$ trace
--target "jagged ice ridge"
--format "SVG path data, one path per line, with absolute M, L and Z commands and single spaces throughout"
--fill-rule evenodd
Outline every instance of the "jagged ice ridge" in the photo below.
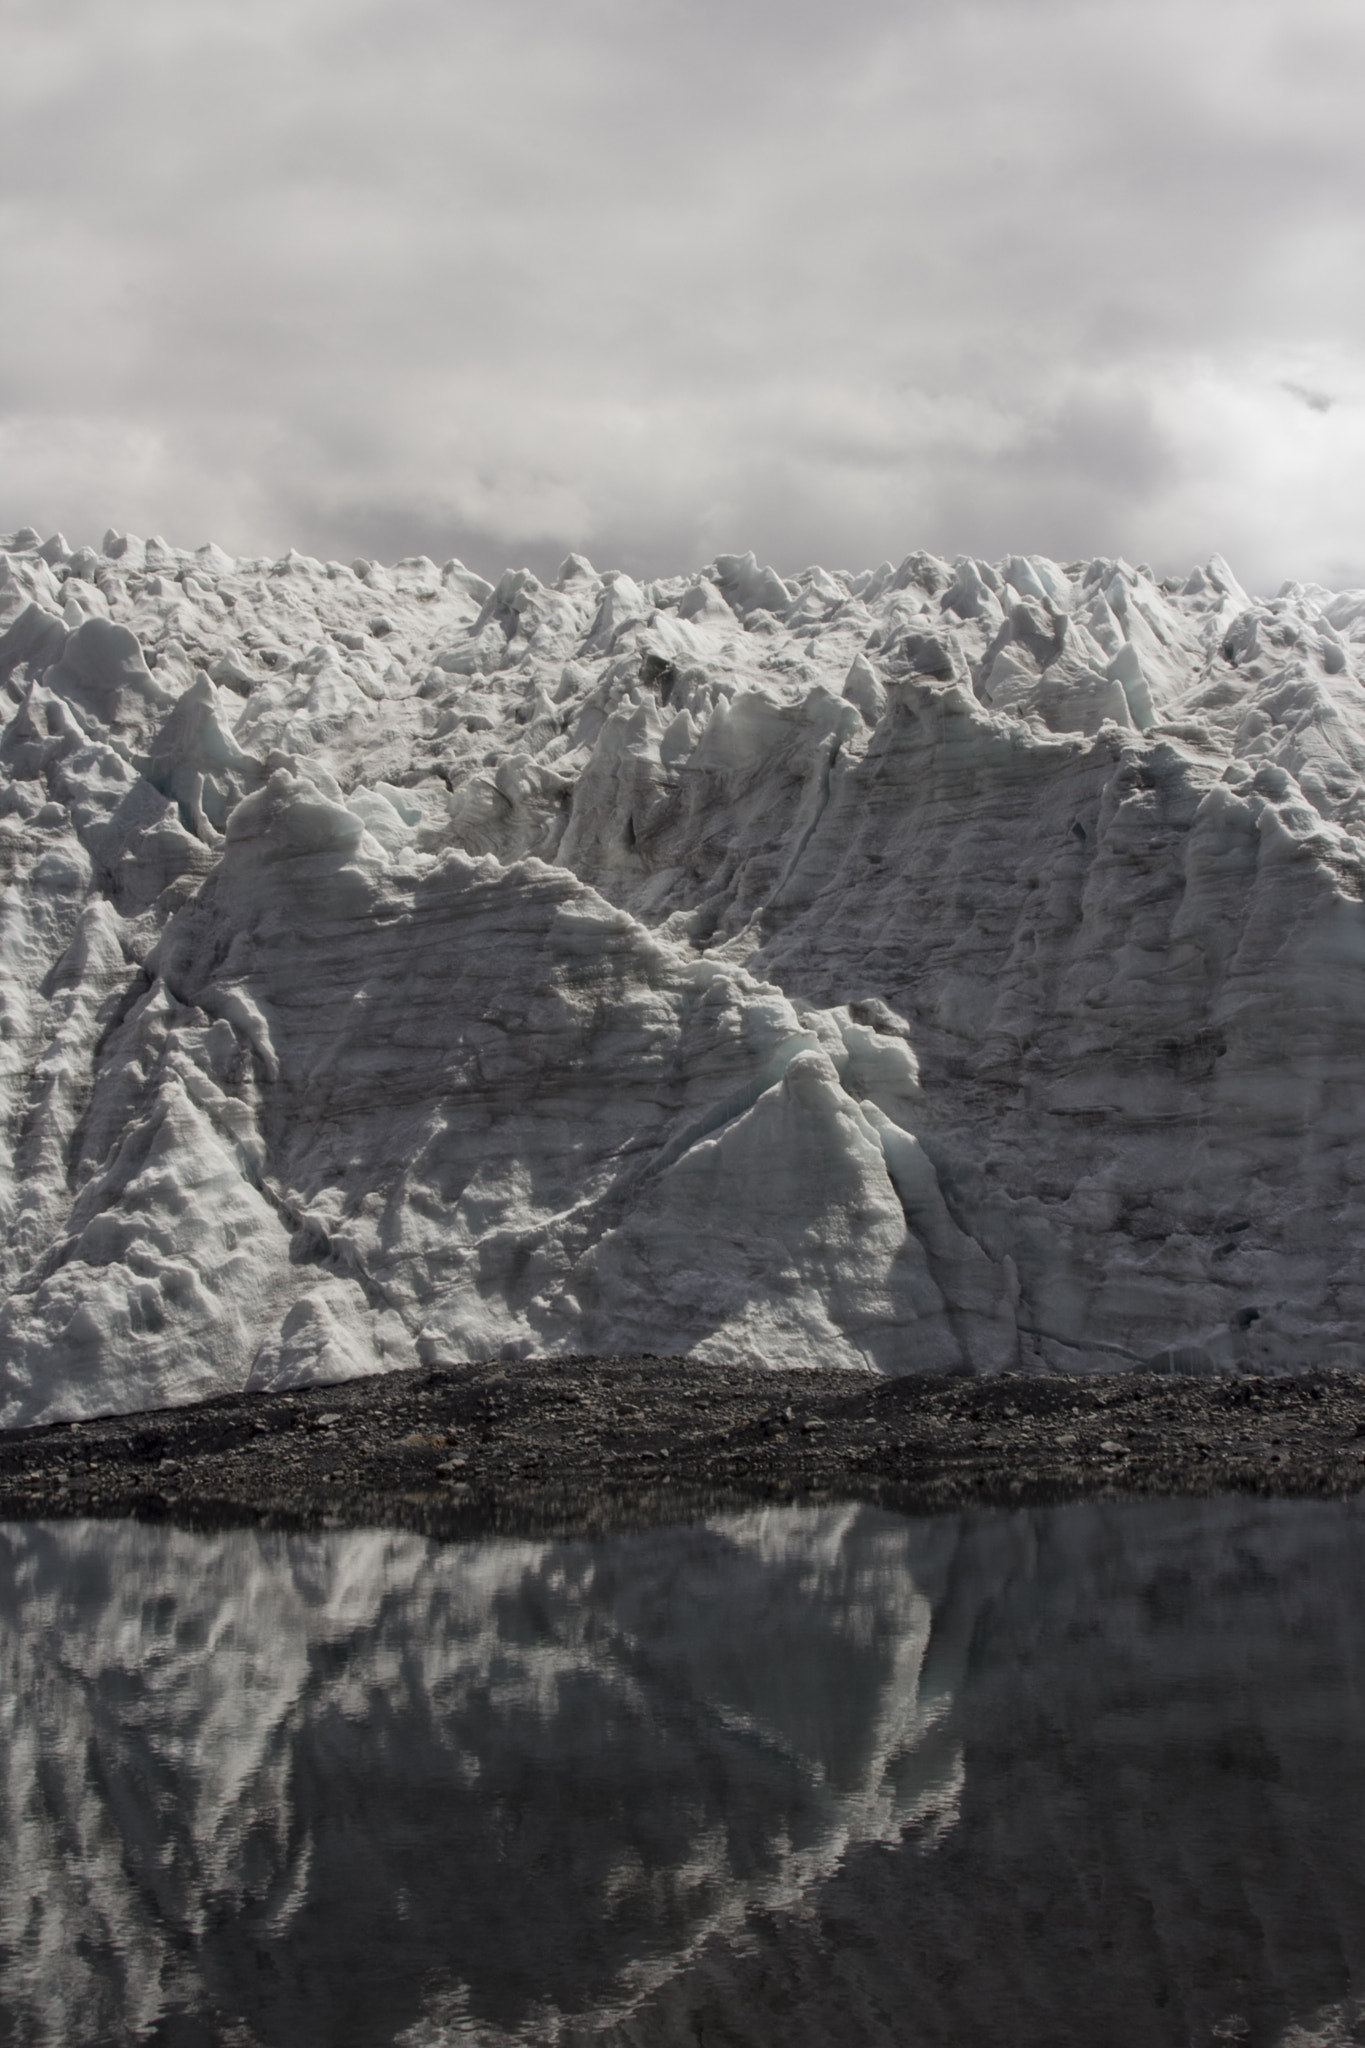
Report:
M 110 532 L 100 553 L 21 530 L 0 552 L 0 1099 L 0 1421 L 12 1425 L 457 1357 L 648 1349 L 716 1361 L 837 1362 L 901 1371 L 1365 1365 L 1359 1250 L 1365 1230 L 1365 594 L 1295 584 L 1253 603 L 1221 561 L 1164 583 L 1122 562 L 942 561 L 922 553 L 859 575 L 811 569 L 788 581 L 747 555 L 644 586 L 571 555 L 551 586 L 512 570 L 494 587 L 459 564 L 240 560 Z

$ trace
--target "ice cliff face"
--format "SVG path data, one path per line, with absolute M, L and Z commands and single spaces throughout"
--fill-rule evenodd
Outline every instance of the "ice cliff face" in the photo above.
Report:
M 638 1347 L 715 1359 L 845 1362 L 889 1370 L 1365 1363 L 1358 1256 L 1365 1216 L 1365 685 L 1365 595 L 1298 586 L 1253 604 L 1219 560 L 1178 583 L 1120 563 L 909 559 L 859 576 L 812 570 L 789 582 L 745 557 L 644 587 L 571 556 L 551 587 L 512 571 L 494 589 L 460 565 L 240 561 L 110 534 L 101 555 L 21 531 L 0 556 L 0 849 L 0 1077 L 6 1143 L 0 1165 L 0 1418 L 15 1423 L 447 1357 Z

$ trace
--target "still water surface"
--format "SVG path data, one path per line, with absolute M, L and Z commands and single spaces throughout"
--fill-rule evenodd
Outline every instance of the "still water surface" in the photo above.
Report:
M 391 1533 L 197 1535 L 125 1524 L 34 1524 L 0 1528 L 0 2039 L 6 2043 L 355 2048 L 532 2042 L 676 2048 L 828 2048 L 834 2043 L 993 2048 L 1365 2042 L 1365 1622 L 1365 1507 L 1228 1501 L 901 1518 L 859 1507 L 772 1510 L 603 1542 L 439 1544 Z

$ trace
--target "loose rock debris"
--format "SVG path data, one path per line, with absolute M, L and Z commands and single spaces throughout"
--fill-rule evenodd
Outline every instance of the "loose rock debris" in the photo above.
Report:
M 1140 1374 L 889 1379 L 862 1372 L 704 1368 L 679 1357 L 635 1356 L 460 1364 L 272 1395 L 229 1395 L 202 1404 L 11 1433 L 0 1438 L 0 1517 L 137 1516 L 212 1528 L 251 1523 L 302 1528 L 399 1526 L 441 1536 L 590 1533 L 684 1519 L 762 1502 L 846 1497 L 916 1514 L 1106 1498 L 1251 1492 L 1263 1497 L 1341 1498 L 1365 1488 L 1365 1377 L 1324 1371 L 1291 1378 L 1199 1379 Z

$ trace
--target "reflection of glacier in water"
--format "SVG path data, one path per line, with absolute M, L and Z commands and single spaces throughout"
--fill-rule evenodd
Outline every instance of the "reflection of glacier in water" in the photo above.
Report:
M 1350 2042 L 1365 1978 L 1365 1512 L 1356 1507 L 1218 1502 L 903 1520 L 860 1508 L 774 1510 L 599 1543 L 439 1545 L 392 1534 L 198 1536 L 129 1525 L 13 1526 L 0 1534 L 5 1885 L 0 1896 L 0 2035 L 13 2042 L 437 2048 L 439 2043 L 828 2044 L 1282 2043 Z
M 918 1681 L 932 1619 L 902 1523 L 843 1508 L 814 1514 L 769 1513 L 598 1545 L 495 1542 L 448 1548 L 396 1534 L 201 1537 L 134 1526 L 37 1527 L 8 1533 L 4 1601 L 8 1862 L 27 1874 L 4 1904 L 5 2004 L 38 2039 L 111 2041 L 177 2007 L 241 2017 L 253 2042 L 386 2042 L 439 2008 L 457 2037 L 635 2001 L 709 1935 L 737 1928 L 747 1906 L 793 1906 L 855 1839 L 896 1839 L 909 1821 L 950 1809 L 957 1776 Z

